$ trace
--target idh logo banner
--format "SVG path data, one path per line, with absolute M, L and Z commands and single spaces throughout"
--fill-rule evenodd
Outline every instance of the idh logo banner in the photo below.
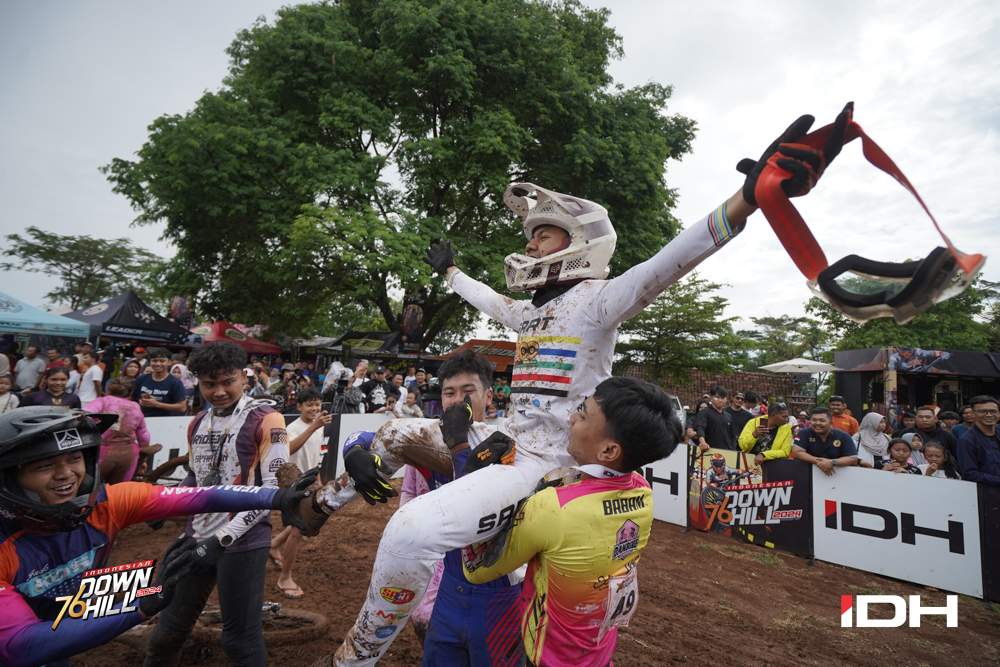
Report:
M 945 615 L 947 627 L 958 627 L 958 595 L 947 595 L 945 607 L 922 607 L 920 595 L 909 595 L 909 603 L 902 596 L 886 595 L 841 595 L 841 627 L 847 628 L 856 627 L 899 627 L 908 621 L 909 627 L 920 628 L 920 617 L 926 615 Z M 871 605 L 892 605 L 894 610 L 893 618 L 875 619 L 869 617 Z
M 905 512 L 895 513 L 886 509 L 830 500 L 825 500 L 825 528 L 886 540 L 896 540 L 898 537 L 903 544 L 916 545 L 918 535 L 924 536 L 924 539 L 935 538 L 947 541 L 949 552 L 956 554 L 965 554 L 965 537 L 963 522 L 948 520 L 946 528 L 922 526 L 918 525 L 914 514 Z M 867 527 L 862 524 L 864 520 L 879 527 Z

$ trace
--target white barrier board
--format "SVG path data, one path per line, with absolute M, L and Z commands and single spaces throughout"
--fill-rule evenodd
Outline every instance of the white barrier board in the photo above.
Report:
M 818 559 L 870 572 L 978 597 L 983 596 L 977 487 L 975 483 L 858 468 L 838 469 L 835 475 L 827 476 L 813 466 L 814 554 Z
M 687 526 L 687 472 L 688 448 L 680 444 L 669 457 L 642 467 L 641 472 L 651 487 L 653 495 L 653 518 L 681 526 Z

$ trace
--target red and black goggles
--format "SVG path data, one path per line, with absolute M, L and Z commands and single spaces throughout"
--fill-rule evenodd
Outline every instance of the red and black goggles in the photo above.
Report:
M 844 132 L 843 145 L 861 137 L 864 157 L 873 165 L 892 176 L 917 199 L 944 240 L 945 246 L 936 248 L 923 261 L 902 263 L 879 262 L 851 254 L 830 265 L 814 236 L 781 187 L 781 183 L 793 175 L 777 165 L 777 161 L 785 157 L 780 151 L 771 156 L 757 181 L 754 193 L 758 205 L 799 270 L 805 275 L 812 290 L 838 310 L 860 323 L 879 317 L 892 316 L 898 323 L 903 324 L 935 304 L 961 293 L 975 278 L 985 263 L 984 255 L 961 253 L 949 240 L 913 186 L 886 153 L 849 117 Z M 846 288 L 836 280 L 847 271 L 892 283 L 893 287 L 874 294 L 860 294 Z M 831 123 L 805 136 L 793 144 L 782 144 L 806 150 L 815 150 L 824 148 L 833 127 Z

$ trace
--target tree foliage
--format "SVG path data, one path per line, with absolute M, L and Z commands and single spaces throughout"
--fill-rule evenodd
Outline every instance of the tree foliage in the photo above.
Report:
M 176 293 L 197 293 L 200 307 L 210 315 L 263 323 L 295 336 L 314 325 L 318 309 L 342 313 L 371 308 L 391 330 L 398 326 L 392 291 L 428 285 L 425 341 L 475 322 L 475 313 L 419 260 L 431 240 L 446 235 L 456 243 L 458 265 L 468 274 L 501 290 L 503 256 L 524 245 L 522 230 L 500 199 L 510 182 L 528 181 L 602 202 L 618 225 L 619 244 L 612 268 L 617 272 L 651 256 L 679 227 L 670 212 L 675 193 L 665 186 L 665 162 L 689 152 L 695 123 L 665 111 L 671 88 L 653 82 L 630 89 L 615 85 L 607 70 L 611 59 L 621 56 L 621 39 L 608 24 L 609 10 L 590 10 L 575 0 L 553 3 L 512 0 L 347 0 L 280 9 L 273 24 L 262 19 L 239 34 L 228 50 L 231 67 L 220 91 L 204 95 L 189 113 L 156 118 L 136 160 L 115 159 L 103 169 L 115 191 L 129 197 L 140 224 L 166 222 L 166 236 L 179 250 L 162 280 Z
M 686 279 L 675 283 L 665 291 L 648 307 L 622 325 L 619 332 L 623 337 L 615 347 L 621 363 L 641 365 L 656 381 L 668 378 L 672 384 L 689 384 L 690 372 L 693 368 L 708 373 L 731 372 L 734 358 L 739 357 L 743 350 L 743 340 L 733 332 L 732 323 L 739 318 L 723 316 L 728 300 L 714 293 L 722 286 L 699 278 L 694 273 Z
M 755 317 L 750 318 L 757 328 L 752 330 L 740 330 L 738 334 L 747 341 L 750 353 L 741 370 L 756 372 L 762 366 L 777 362 L 799 357 L 821 360 L 827 360 L 830 341 L 830 337 L 820 321 L 804 316 L 795 317 L 781 315 L 779 316 Z
M 892 346 L 958 350 L 989 351 L 995 337 L 990 326 L 982 321 L 984 315 L 992 311 L 990 304 L 995 302 L 996 293 L 991 283 L 979 279 L 960 294 L 936 305 L 926 312 L 918 315 L 905 325 L 900 325 L 890 318 L 878 318 L 862 324 L 855 322 L 817 297 L 810 298 L 805 310 L 819 318 L 835 342 L 836 351 Z M 851 289 L 863 293 L 876 287 L 873 280 L 862 278 L 850 278 L 846 282 Z M 883 284 L 877 289 L 885 289 Z
M 17 261 L 0 262 L 0 270 L 7 271 L 18 269 L 33 273 L 40 273 L 60 279 L 60 285 L 45 295 L 52 305 L 63 304 L 74 310 L 103 301 L 130 289 L 145 297 L 150 276 L 159 262 L 159 258 L 143 249 L 133 246 L 127 238 L 103 239 L 88 236 L 58 235 L 32 226 L 25 229 L 25 235 L 11 234 L 6 236 L 7 245 L 2 254 Z

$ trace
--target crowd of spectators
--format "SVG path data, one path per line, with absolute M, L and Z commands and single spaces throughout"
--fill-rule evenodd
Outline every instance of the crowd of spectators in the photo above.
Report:
M 885 416 L 875 411 L 862 415 L 860 423 L 851 413 L 843 397 L 831 395 L 828 406 L 819 406 L 793 417 L 781 398 L 768 403 L 753 391 L 729 393 L 723 386 L 713 386 L 690 412 L 686 438 L 688 445 L 703 451 L 714 449 L 741 451 L 752 454 L 757 465 L 776 458 L 795 458 L 815 465 L 827 475 L 833 475 L 838 467 L 853 466 L 894 473 L 974 481 L 1000 486 L 1000 441 L 995 430 L 1000 412 L 997 400 L 989 396 L 978 396 L 957 411 L 940 411 L 934 406 L 920 406 L 914 412 L 904 411 L 895 424 L 889 424 Z

